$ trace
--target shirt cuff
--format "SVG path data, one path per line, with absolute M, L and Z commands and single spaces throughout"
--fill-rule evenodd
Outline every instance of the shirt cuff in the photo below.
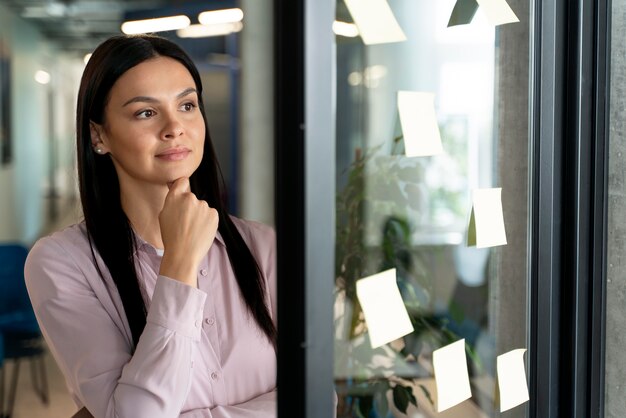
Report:
M 158 325 L 185 336 L 191 338 L 196 341 L 200 341 L 203 311 L 205 300 L 207 295 L 203 291 L 162 275 L 159 275 L 156 283 L 147 318 L 147 323 Z

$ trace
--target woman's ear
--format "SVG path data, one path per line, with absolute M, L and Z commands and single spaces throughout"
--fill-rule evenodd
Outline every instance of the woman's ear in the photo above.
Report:
M 110 152 L 104 140 L 105 136 L 104 130 L 102 126 L 94 122 L 90 122 L 90 131 L 91 141 L 92 147 L 97 154 L 102 155 L 106 154 Z

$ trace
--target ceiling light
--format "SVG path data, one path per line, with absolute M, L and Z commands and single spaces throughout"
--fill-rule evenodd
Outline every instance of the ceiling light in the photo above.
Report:
M 182 38 L 196 38 L 218 36 L 224 36 L 232 33 L 241 31 L 243 24 L 240 22 L 235 22 L 231 23 L 206 25 L 199 24 L 191 25 L 186 28 L 181 29 L 177 31 L 177 35 Z
M 50 74 L 48 72 L 41 70 L 40 70 L 35 73 L 34 77 L 35 81 L 41 84 L 45 85 L 49 83 L 51 78 Z
M 156 32 L 175 30 L 184 28 L 190 25 L 190 20 L 187 16 L 181 15 L 175 16 L 124 22 L 121 27 L 122 32 L 126 34 L 136 34 Z
M 205 25 L 209 25 L 229 23 L 238 22 L 242 21 L 243 17 L 243 11 L 238 8 L 234 8 L 230 9 L 225 9 L 221 10 L 207 11 L 203 12 L 198 15 L 198 20 L 201 24 Z
M 334 21 L 332 26 L 333 32 L 337 35 L 347 37 L 356 37 L 359 35 L 359 31 L 356 25 L 352 23 L 350 23 L 339 21 Z

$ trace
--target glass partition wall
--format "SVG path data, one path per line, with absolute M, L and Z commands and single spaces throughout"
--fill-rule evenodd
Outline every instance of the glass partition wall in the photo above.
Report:
M 406 40 L 367 45 L 366 21 L 361 21 L 353 1 L 337 1 L 335 30 L 337 58 L 336 177 L 335 325 L 334 368 L 338 417 L 365 417 L 418 416 L 500 417 L 496 369 L 496 356 L 527 347 L 528 114 L 529 4 L 523 1 L 508 2 L 519 21 L 496 26 L 482 7 L 466 15 L 467 24 L 448 27 L 456 0 L 437 1 L 391 0 L 387 3 Z M 381 345 L 376 342 L 366 296 L 357 290 L 360 279 L 389 271 L 411 322 L 404 335 Z M 471 387 L 471 398 L 439 414 L 432 352 L 462 339 Z M 468 245 L 468 229 L 476 190 L 501 188 L 501 203 L 507 244 L 478 248 Z M 431 93 L 442 149 L 437 155 L 411 156 L 408 142 L 434 140 L 420 126 L 413 138 L 408 125 L 425 113 L 404 106 L 398 97 L 406 92 Z M 505 414 L 509 417 L 526 416 L 523 404 Z M 388 318 L 387 328 L 397 325 L 397 318 Z M 394 306 L 378 306 L 389 314 Z M 476 232 L 485 233 L 482 223 Z
M 439 0 L 276 0 L 276 18 L 277 224 L 279 300 L 278 383 L 279 417 L 343 417 L 621 417 L 623 368 L 619 366 L 623 307 L 621 199 L 621 64 L 622 2 L 602 0 L 509 1 Z M 502 390 L 514 373 L 523 388 Z

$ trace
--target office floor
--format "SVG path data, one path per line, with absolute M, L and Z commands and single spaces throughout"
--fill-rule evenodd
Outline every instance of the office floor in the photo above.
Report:
M 70 396 L 66 386 L 65 381 L 60 371 L 51 355 L 48 352 L 45 357 L 45 361 L 49 392 L 49 401 L 48 405 L 44 405 L 33 389 L 30 369 L 31 365 L 29 361 L 22 361 L 20 367 L 15 403 L 14 412 L 11 418 L 69 418 L 78 410 Z M 12 375 L 13 365 L 11 361 L 7 361 L 4 365 L 5 371 L 5 397 L 7 396 L 8 388 L 8 383 Z

